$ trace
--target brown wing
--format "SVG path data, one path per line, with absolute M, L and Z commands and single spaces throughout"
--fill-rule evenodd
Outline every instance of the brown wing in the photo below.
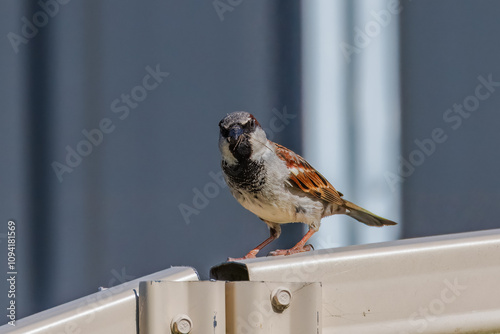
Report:
M 340 197 L 344 195 L 339 192 L 317 171 L 302 157 L 296 154 L 290 150 L 278 144 L 273 143 L 276 148 L 276 152 L 279 158 L 285 162 L 290 172 L 289 180 L 292 185 L 299 188 L 303 191 L 325 201 L 339 205 L 344 205 L 344 200 Z

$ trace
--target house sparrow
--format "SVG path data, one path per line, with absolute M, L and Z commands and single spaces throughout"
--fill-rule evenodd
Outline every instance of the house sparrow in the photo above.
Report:
M 256 215 L 270 227 L 270 237 L 264 241 L 242 258 L 228 260 L 238 260 L 256 257 L 259 251 L 281 235 L 281 224 L 300 222 L 309 225 L 309 230 L 301 240 L 291 249 L 273 251 L 270 255 L 288 255 L 311 250 L 313 246 L 305 245 L 309 238 L 319 229 L 321 218 L 336 214 L 345 214 L 367 225 L 374 226 L 393 225 L 397 223 L 378 216 L 342 198 L 343 194 L 339 192 L 317 171 L 302 157 L 288 149 L 267 139 L 266 134 L 254 116 L 246 112 L 233 112 L 220 121 L 219 147 L 222 157 L 221 163 L 224 176 L 231 192 L 241 205 Z

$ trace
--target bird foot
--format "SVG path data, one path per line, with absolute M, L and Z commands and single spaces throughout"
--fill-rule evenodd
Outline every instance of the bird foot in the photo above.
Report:
M 239 258 L 233 258 L 229 257 L 227 260 L 228 262 L 232 262 L 239 261 L 252 258 L 256 258 L 256 256 L 259 251 L 260 250 L 255 249 L 251 251 L 248 254 L 243 257 Z
M 268 254 L 271 256 L 278 256 L 283 255 L 285 256 L 309 251 L 314 250 L 314 247 L 312 245 L 308 244 L 307 245 L 300 247 L 294 247 L 290 249 L 284 250 L 278 250 L 272 251 Z

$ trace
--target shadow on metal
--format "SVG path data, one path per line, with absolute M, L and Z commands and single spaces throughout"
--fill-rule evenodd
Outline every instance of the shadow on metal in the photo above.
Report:
M 225 262 L 211 268 L 210 273 L 210 278 L 215 280 L 234 281 L 249 281 L 249 276 L 248 269 L 245 263 L 237 262 Z

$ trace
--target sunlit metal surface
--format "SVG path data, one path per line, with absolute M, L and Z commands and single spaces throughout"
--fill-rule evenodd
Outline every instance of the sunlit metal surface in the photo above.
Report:
M 172 267 L 172 268 L 155 273 L 93 294 L 59 306 L 16 321 L 15 326 L 5 325 L 0 328 L 0 333 L 26 334 L 31 333 L 112 333 L 137 334 L 137 294 L 140 281 L 149 280 L 194 281 L 198 281 L 198 275 L 194 269 L 187 267 Z
M 464 333 L 474 331 L 500 334 L 500 290 L 497 285 L 500 280 L 500 229 L 475 232 L 402 240 L 316 251 L 292 256 L 267 257 L 243 261 L 239 263 L 228 263 L 212 268 L 211 276 L 221 280 L 238 278 L 253 281 L 299 282 L 323 282 L 323 333 Z

